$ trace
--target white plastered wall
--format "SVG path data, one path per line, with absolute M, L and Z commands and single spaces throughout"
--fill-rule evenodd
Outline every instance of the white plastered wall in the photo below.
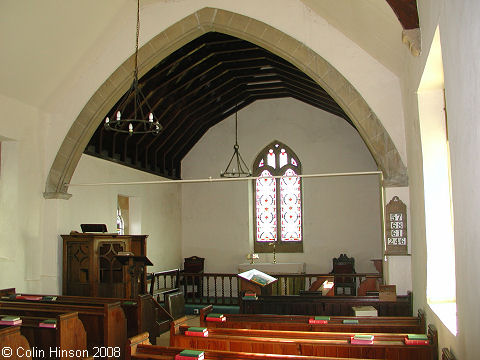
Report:
M 41 195 L 45 175 L 43 171 L 44 157 L 44 133 L 41 126 L 44 115 L 35 108 L 17 100 L 0 95 L 0 138 L 2 142 L 2 148 L 0 182 L 0 283 L 2 288 L 11 287 L 20 288 L 24 291 L 33 289 L 32 284 L 37 284 L 45 279 L 46 274 L 42 269 L 44 262 L 43 250 L 45 242 L 43 235 L 46 217 L 43 210 L 44 202 Z M 21 121 L 20 114 L 24 117 L 26 121 Z
M 451 348 L 457 359 L 478 359 L 480 352 L 480 344 L 478 340 L 480 329 L 477 313 L 480 284 L 480 266 L 478 260 L 480 249 L 478 238 L 480 227 L 477 216 L 480 211 L 478 187 L 480 166 L 478 152 L 480 142 L 477 112 L 480 107 L 478 79 L 480 70 L 478 42 L 480 38 L 480 30 L 478 19 L 480 12 L 480 3 L 473 1 L 453 3 L 449 1 L 423 0 L 418 3 L 422 36 L 422 55 L 418 58 L 411 58 L 407 66 L 407 76 L 402 80 L 409 173 L 412 243 L 412 267 L 414 302 L 414 309 L 423 307 L 427 312 L 427 322 L 435 325 L 439 332 L 439 348 L 446 347 Z M 418 114 L 417 90 L 421 79 L 431 43 L 437 26 L 439 26 L 444 70 L 449 142 L 450 146 L 455 246 L 458 326 L 458 334 L 453 336 L 430 309 L 426 301 L 427 272 L 426 268 L 427 258 L 425 238 L 425 227 L 422 154 Z
M 147 271 L 157 271 L 180 267 L 181 215 L 181 189 L 179 184 L 163 184 L 161 185 L 122 185 L 88 186 L 70 186 L 72 197 L 69 201 L 60 201 L 59 212 L 59 230 L 61 234 L 68 234 L 71 230 L 80 231 L 80 223 L 105 223 L 110 233 L 116 231 L 117 196 L 121 194 L 130 198 L 132 203 L 130 211 L 132 226 L 130 234 L 147 234 L 147 255 L 154 265 Z M 160 181 L 166 179 L 87 155 L 83 155 L 72 179 L 72 184 L 100 183 L 111 182 L 133 182 Z
M 277 262 L 305 262 L 307 273 L 326 273 L 331 271 L 332 259 L 342 253 L 355 257 L 357 272 L 375 272 L 371 259 L 380 259 L 382 254 L 379 177 L 375 175 L 364 176 L 304 179 L 303 191 L 304 199 L 304 252 L 296 254 L 277 254 Z M 238 112 L 238 135 L 241 155 L 250 166 L 259 151 L 272 141 L 276 139 L 291 147 L 301 161 L 303 174 L 317 174 L 345 172 L 376 171 L 376 165 L 371 155 L 355 129 L 342 119 L 293 99 L 260 100 Z M 182 240 L 184 257 L 195 255 L 207 258 L 206 272 L 236 272 L 238 264 L 246 262 L 246 255 L 254 250 L 251 244 L 252 228 L 249 207 L 253 196 L 249 191 L 247 182 L 228 183 L 182 184 Z M 234 136 L 234 116 L 210 129 L 182 161 L 182 174 L 184 178 L 217 178 L 225 168 L 233 152 Z M 260 254 L 260 262 L 272 262 L 272 254 Z

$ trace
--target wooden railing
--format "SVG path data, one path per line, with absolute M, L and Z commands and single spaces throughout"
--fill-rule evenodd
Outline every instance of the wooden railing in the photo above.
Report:
M 237 305 L 239 305 L 238 299 L 239 297 L 239 285 L 237 274 L 215 273 L 180 273 L 180 286 L 184 291 L 186 303 L 195 304 Z
M 185 296 L 185 303 L 191 304 L 239 305 L 240 292 L 237 274 L 231 273 L 186 273 L 176 270 L 172 270 L 150 274 L 151 286 L 150 291 L 154 293 L 163 289 L 178 289 L 184 292 Z M 333 280 L 334 274 L 277 274 L 273 276 L 279 280 L 272 285 L 272 295 L 298 295 L 301 293 L 317 290 L 317 287 L 327 279 Z M 377 279 L 381 282 L 382 276 L 377 273 L 358 273 L 354 274 L 341 274 L 342 277 L 350 277 L 355 279 L 357 288 L 368 279 Z
M 179 291 L 180 275 L 179 277 L 180 269 L 171 269 L 173 270 L 159 271 L 161 272 L 149 273 L 147 276 L 147 282 L 149 282 L 149 293 L 160 303 L 164 303 L 164 296 L 169 293 Z

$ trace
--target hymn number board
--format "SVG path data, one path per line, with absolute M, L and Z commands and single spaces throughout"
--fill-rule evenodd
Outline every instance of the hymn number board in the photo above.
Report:
M 407 255 L 407 228 L 406 205 L 395 195 L 390 202 L 386 205 L 385 228 L 386 232 L 385 247 L 385 255 Z

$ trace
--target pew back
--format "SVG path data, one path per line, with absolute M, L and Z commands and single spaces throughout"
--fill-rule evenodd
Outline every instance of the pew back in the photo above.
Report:
M 11 349 L 11 356 L 7 358 L 10 360 L 31 360 L 31 356 L 30 353 L 31 349 L 29 344 L 26 338 L 21 334 L 20 330 L 20 326 L 10 326 L 6 327 L 0 328 L 0 349 L 4 349 L 8 348 Z M 9 354 L 7 353 L 2 353 L 3 357 Z
M 22 320 L 20 327 L 21 334 L 26 338 L 30 346 L 34 351 L 33 359 L 37 359 L 50 358 L 50 355 L 54 356 L 58 355 L 58 359 L 66 359 L 71 356 L 68 354 L 60 355 L 59 349 L 65 350 L 80 355 L 78 358 L 88 357 L 86 334 L 82 323 L 75 312 L 62 314 L 55 317 L 49 316 L 31 317 L 33 316 L 25 316 L 20 312 L 16 313 Z M 39 324 L 46 320 L 56 320 L 56 328 L 41 327 Z M 0 315 L 5 315 L 7 314 L 0 310 Z
M 140 334 L 136 337 L 130 338 L 127 347 L 127 360 L 138 360 L 142 359 L 161 360 L 173 360 L 177 354 L 181 352 L 184 348 L 165 347 L 147 344 L 149 343 L 144 340 L 148 339 L 148 334 Z M 254 353 L 225 351 L 217 350 L 207 350 L 205 353 L 205 359 L 210 360 L 294 360 L 345 360 L 348 358 L 316 357 L 298 355 L 296 356 L 290 355 Z
M 324 333 L 281 331 L 249 330 L 245 329 L 209 329 L 208 337 L 189 336 L 183 335 L 188 327 L 184 326 L 179 326 L 171 332 L 170 345 L 176 347 L 209 350 L 210 349 L 229 351 L 255 352 L 293 355 L 316 356 L 327 356 L 353 358 L 366 358 L 396 360 L 406 359 L 411 360 L 437 360 L 438 349 L 437 333 L 434 327 L 429 326 L 429 345 L 405 345 L 404 340 L 406 334 L 375 334 L 375 339 L 372 345 L 359 345 L 350 343 L 350 339 L 356 333 Z
M 423 311 L 419 311 L 418 317 L 358 317 L 332 316 L 327 324 L 309 324 L 309 320 L 313 316 L 297 315 L 276 315 L 254 314 L 223 314 L 227 321 L 221 322 L 206 321 L 207 316 L 212 310 L 212 305 L 200 309 L 200 322 L 201 326 L 207 326 L 213 328 L 240 328 L 269 330 L 312 331 L 343 332 L 364 332 L 387 333 L 425 333 L 426 329 L 425 322 L 425 317 Z M 343 323 L 344 320 L 356 320 L 359 324 L 351 324 Z
M 321 315 L 350 316 L 354 315 L 352 307 L 357 306 L 374 306 L 377 310 L 379 316 L 413 316 L 413 306 L 411 293 L 405 296 L 397 296 L 397 301 L 393 302 L 389 301 L 380 301 L 379 296 L 336 296 L 332 297 L 326 296 L 297 295 L 271 296 L 260 295 L 256 301 L 241 300 L 240 306 L 241 313 L 250 314 L 274 314 Z
M 94 306 L 114 303 L 119 301 L 126 317 L 127 325 L 127 338 L 143 332 L 149 332 L 151 342 L 154 343 L 161 332 L 168 331 L 170 322 L 173 318 L 155 301 L 151 295 L 145 294 L 138 295 L 136 299 L 103 298 L 97 297 L 68 296 L 56 295 L 32 294 L 22 294 L 23 299 L 17 299 L 15 288 L 9 288 L 0 290 L 0 295 L 3 301 L 16 301 L 20 300 L 23 302 L 60 304 L 71 305 L 81 305 Z M 27 300 L 29 299 L 37 299 L 35 300 Z
M 87 335 L 87 347 L 92 353 L 94 347 L 101 347 L 120 348 L 121 352 L 121 359 L 123 359 L 125 342 L 127 338 L 126 327 L 126 319 L 119 302 L 105 304 L 89 305 L 64 304 L 33 302 L 15 301 L 2 301 L 0 303 L 0 312 L 4 314 L 18 315 L 48 318 L 71 312 L 78 312 L 78 316 L 82 323 Z M 108 356 L 109 359 L 114 359 L 114 356 Z

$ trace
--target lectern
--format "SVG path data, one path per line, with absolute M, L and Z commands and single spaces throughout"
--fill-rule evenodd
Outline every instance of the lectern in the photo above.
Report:
M 124 266 L 126 272 L 130 278 L 130 285 L 127 289 L 127 298 L 135 299 L 142 291 L 145 287 L 143 274 L 144 274 L 146 266 L 150 266 L 154 264 L 145 256 L 125 255 L 117 255 L 116 257 L 120 263 Z
M 247 291 L 255 293 L 257 295 L 272 295 L 272 285 L 277 279 L 269 275 L 255 269 L 251 269 L 251 270 L 238 274 L 240 281 L 240 291 L 244 292 Z

